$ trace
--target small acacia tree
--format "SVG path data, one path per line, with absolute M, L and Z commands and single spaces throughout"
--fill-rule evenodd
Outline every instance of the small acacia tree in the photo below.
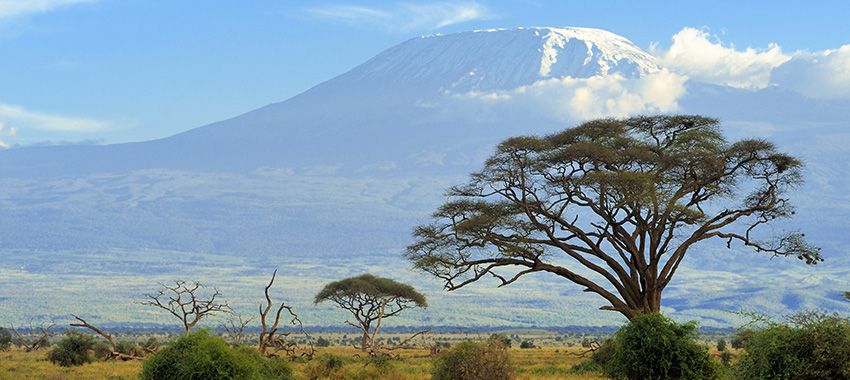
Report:
M 338 307 L 348 311 L 354 316 L 355 322 L 346 321 L 346 323 L 357 328 L 362 331 L 361 349 L 376 353 L 379 348 L 376 342 L 376 337 L 384 319 L 398 314 L 404 310 L 415 307 L 427 307 L 426 297 L 411 286 L 386 278 L 379 277 L 369 274 L 365 274 L 327 284 L 315 297 L 315 305 L 329 300 Z M 426 331 L 415 334 L 396 346 L 401 346 L 414 337 Z
M 204 318 L 220 313 L 226 313 L 232 311 L 227 303 L 220 300 L 221 292 L 214 288 L 212 294 L 205 294 L 205 288 L 200 282 L 189 283 L 178 279 L 173 285 L 160 284 L 161 288 L 156 294 L 145 294 L 146 301 L 139 302 L 143 305 L 155 307 L 166 311 L 181 321 L 184 329 L 184 335 L 188 335 L 192 328 Z
M 449 200 L 434 213 L 434 222 L 415 229 L 416 242 L 408 247 L 408 257 L 416 267 L 442 279 L 450 291 L 492 275 L 504 286 L 531 272 L 550 272 L 603 297 L 609 304 L 601 308 L 619 312 L 630 319 L 641 313 L 660 311 L 661 296 L 689 249 L 707 239 L 724 239 L 729 247 L 734 242 L 777 256 L 794 256 L 811 265 L 821 260 L 819 249 L 808 245 L 798 231 L 767 241 L 757 240 L 758 228 L 794 213 L 785 194 L 801 182 L 801 162 L 763 140 L 744 140 L 729 144 L 723 137 L 717 120 L 699 116 L 656 116 L 594 120 L 546 137 L 516 137 L 503 141 L 481 171 L 473 174 L 469 183 L 448 189 Z

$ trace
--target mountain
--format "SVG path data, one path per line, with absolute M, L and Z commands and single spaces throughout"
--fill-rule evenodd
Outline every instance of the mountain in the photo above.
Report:
M 618 74 L 631 79 L 660 70 L 654 58 L 624 38 L 603 30 L 583 28 L 523 28 L 510 30 L 491 30 L 414 38 L 389 49 L 354 69 L 283 102 L 272 104 L 236 117 L 155 141 L 101 146 L 34 147 L 0 152 L 1 176 L 26 177 L 51 177 L 157 168 L 242 171 L 264 166 L 285 167 L 341 165 L 351 169 L 371 164 L 431 155 L 448 141 L 463 143 L 454 150 L 462 151 L 471 147 L 489 146 L 499 138 L 528 130 L 516 120 L 480 120 L 479 115 L 459 114 L 451 109 L 434 109 L 449 93 L 461 94 L 473 91 L 505 90 L 530 85 L 541 79 L 567 77 L 582 78 Z M 550 120 L 523 120 L 523 122 L 542 122 L 539 132 L 555 126 Z
M 185 276 L 222 284 L 235 295 L 251 294 L 267 274 L 265 268 L 280 266 L 295 300 L 308 305 L 310 293 L 324 281 L 364 271 L 404 278 L 427 290 L 435 305 L 427 315 L 414 316 L 410 323 L 512 325 L 609 323 L 617 317 L 586 319 L 601 302 L 556 279 L 541 275 L 503 291 L 483 286 L 445 295 L 436 281 L 409 271 L 400 255 L 414 226 L 424 221 L 443 198 L 443 190 L 478 168 L 497 142 L 511 135 L 551 133 L 581 121 L 584 110 L 609 103 L 627 105 L 627 112 L 657 112 L 662 105 L 678 112 L 702 113 L 723 118 L 729 137 L 766 137 L 807 161 L 808 183 L 794 196 L 800 211 L 789 228 L 802 229 L 825 249 L 827 270 L 822 271 L 744 251 L 709 245 L 687 259 L 681 276 L 670 291 L 671 307 L 678 315 L 723 325 L 731 319 L 721 311 L 754 305 L 777 314 L 805 306 L 848 311 L 836 294 L 849 288 L 850 260 L 843 255 L 850 246 L 842 227 L 850 215 L 846 121 L 850 115 L 848 102 L 814 100 L 780 88 L 742 90 L 687 81 L 677 103 L 634 102 L 637 97 L 655 98 L 662 91 L 652 79 L 669 74 L 650 55 L 624 38 L 603 30 L 583 28 L 517 28 L 418 37 L 392 47 L 359 66 L 287 100 L 159 140 L 100 146 L 23 147 L 0 152 L 0 314 L 23 322 L 29 317 L 17 305 L 31 303 L 44 315 L 64 314 L 92 289 L 102 293 L 103 319 L 117 322 L 134 320 L 122 305 L 157 282 Z M 325 312 L 306 312 L 318 323 L 334 323 Z M 477 297 L 477 315 L 464 314 L 469 297 Z M 579 310 L 566 316 L 561 310 Z

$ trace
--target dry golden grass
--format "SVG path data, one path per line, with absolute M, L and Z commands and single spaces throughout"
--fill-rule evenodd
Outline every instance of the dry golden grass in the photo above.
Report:
M 80 379 L 137 379 L 141 363 L 136 361 L 122 362 L 97 362 L 78 367 L 64 368 L 50 363 L 46 358 L 47 350 L 29 353 L 18 351 L 0 352 L 0 379 L 45 379 L 49 380 Z M 359 378 L 365 379 L 376 378 L 391 380 L 409 380 L 430 379 L 431 363 L 427 350 L 408 350 L 398 351 L 403 358 L 389 362 L 389 367 L 382 369 L 367 363 L 367 359 L 359 358 L 360 351 L 350 347 L 319 348 L 318 355 L 329 354 L 344 358 L 346 364 L 326 379 L 336 379 Z M 571 367 L 584 359 L 571 354 L 577 352 L 578 348 L 547 347 L 535 349 L 511 349 L 511 354 L 518 380 L 531 379 L 602 379 L 602 376 L 576 375 L 568 373 Z M 307 379 L 309 373 L 315 373 L 319 362 L 315 360 L 310 362 L 299 362 L 292 364 L 298 379 Z
M 98 362 L 77 367 L 67 368 L 52 364 L 46 357 L 48 350 L 41 350 L 34 352 L 26 352 L 18 351 L 0 352 L 0 379 L 19 380 L 35 379 L 42 380 L 82 380 L 105 379 L 113 380 L 126 379 L 137 379 L 140 368 L 139 362 L 118 362 L 114 361 Z

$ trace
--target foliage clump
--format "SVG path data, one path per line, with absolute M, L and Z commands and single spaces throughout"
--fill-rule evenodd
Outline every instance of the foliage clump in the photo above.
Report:
M 318 357 L 311 362 L 307 369 L 307 377 L 311 379 L 345 379 L 344 366 L 351 360 L 340 356 L 329 354 L 325 354 Z
M 834 315 L 815 313 L 805 313 L 793 316 L 783 323 L 771 323 L 766 327 L 759 329 L 749 329 L 741 331 L 740 340 L 745 352 L 736 365 L 736 379 L 850 379 L 850 320 Z
M 0 327 L 0 351 L 4 351 L 9 349 L 12 344 L 13 338 L 12 334 L 10 330 L 6 328 Z
M 154 380 L 187 379 L 293 379 L 292 370 L 288 363 L 282 360 L 271 360 L 263 358 L 255 349 L 243 347 L 233 348 L 223 339 L 204 330 L 178 338 L 165 347 L 146 359 L 142 366 L 140 378 Z
M 598 363 L 605 373 L 614 379 L 716 379 L 718 375 L 717 366 L 708 353 L 708 349 L 697 342 L 696 323 L 679 324 L 658 313 L 638 315 L 615 334 L 613 338 L 594 354 L 593 362 Z
M 67 331 L 65 337 L 57 343 L 55 347 L 48 353 L 48 359 L 53 363 L 64 367 L 79 366 L 84 364 L 93 362 L 95 358 L 94 351 L 96 344 L 95 338 L 93 336 L 75 331 Z
M 450 350 L 445 351 L 434 359 L 432 374 L 432 380 L 508 380 L 514 378 L 514 368 L 511 362 L 508 347 L 504 344 L 504 340 L 492 338 L 484 342 L 473 342 L 469 341 L 460 343 Z

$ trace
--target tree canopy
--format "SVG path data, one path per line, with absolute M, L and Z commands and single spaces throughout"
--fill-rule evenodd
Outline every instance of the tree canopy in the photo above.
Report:
M 700 116 L 678 115 L 593 120 L 548 136 L 519 136 L 501 142 L 482 170 L 472 174 L 468 182 L 447 190 L 448 201 L 436 210 L 431 223 L 415 228 L 415 243 L 408 247 L 407 255 L 416 267 L 444 280 L 447 290 L 457 289 L 491 275 L 504 286 L 531 272 L 550 272 L 603 297 L 609 304 L 601 308 L 620 312 L 627 317 L 660 310 L 661 295 L 692 245 L 710 239 L 723 239 L 730 248 L 734 242 L 776 256 L 793 256 L 811 265 L 821 261 L 820 250 L 804 242 L 803 233 L 795 232 L 765 240 L 758 232 L 762 226 L 794 214 L 786 194 L 802 182 L 802 163 L 797 158 L 778 151 L 772 143 L 755 138 L 728 143 L 722 134 L 718 120 Z
M 425 296 L 414 289 L 412 286 L 395 281 L 391 279 L 380 277 L 369 274 L 363 274 L 358 276 L 345 279 L 329 283 L 316 295 L 314 302 L 317 304 L 327 300 L 332 300 L 346 298 L 357 298 L 365 300 L 374 299 L 374 300 L 389 299 L 393 302 L 402 302 L 421 307 L 427 307 L 427 302 Z

